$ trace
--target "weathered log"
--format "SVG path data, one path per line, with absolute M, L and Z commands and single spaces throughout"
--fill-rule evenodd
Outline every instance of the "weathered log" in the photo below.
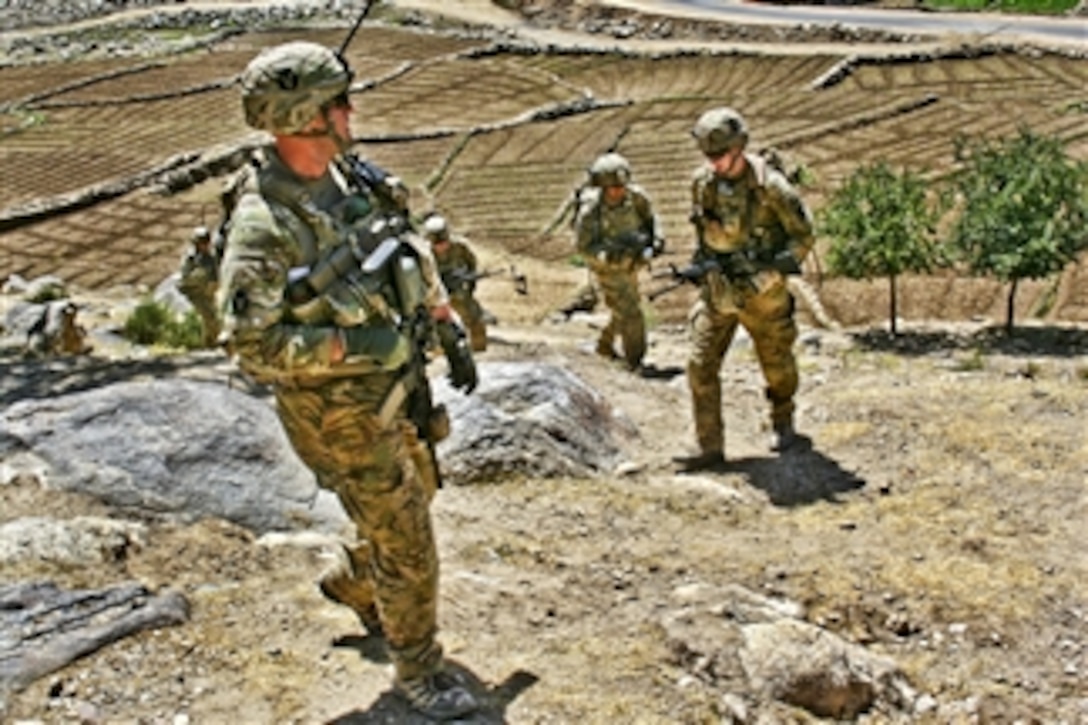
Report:
M 146 629 L 178 625 L 189 620 L 189 603 L 181 593 L 172 590 L 155 595 L 138 583 L 131 582 L 98 590 L 62 590 L 51 582 L 20 582 L 0 589 L 0 690 L 20 691 L 40 678 L 111 643 Z

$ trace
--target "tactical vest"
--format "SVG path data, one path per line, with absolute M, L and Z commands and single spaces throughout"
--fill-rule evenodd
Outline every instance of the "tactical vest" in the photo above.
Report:
M 221 232 L 225 236 L 230 223 L 230 213 L 244 192 L 255 192 L 268 201 L 274 217 L 290 232 L 300 249 L 299 265 L 288 272 L 288 285 L 321 277 L 321 283 L 312 299 L 299 301 L 288 309 L 288 318 L 303 324 L 366 327 L 371 333 L 366 338 L 374 343 L 354 352 L 355 367 L 373 370 L 395 370 L 406 364 L 411 352 L 411 342 L 406 333 L 405 322 L 424 301 L 426 288 L 414 248 L 396 238 L 404 227 L 388 224 L 388 236 L 368 233 L 377 224 L 385 223 L 371 198 L 338 167 L 332 169 L 345 195 L 331 211 L 319 208 L 302 187 L 272 172 L 269 162 L 255 164 L 238 183 L 230 185 L 224 195 L 225 220 Z M 344 320 L 343 314 L 358 315 Z
M 748 155 L 749 168 L 742 179 L 733 180 L 712 176 L 702 190 L 701 211 L 703 222 L 716 221 L 720 223 L 720 231 L 708 232 L 705 226 L 702 235 L 702 242 L 710 251 L 723 254 L 743 251 L 755 256 L 770 256 L 788 245 L 788 238 L 774 211 L 768 204 L 770 195 L 766 187 L 767 177 L 772 171 L 761 157 Z

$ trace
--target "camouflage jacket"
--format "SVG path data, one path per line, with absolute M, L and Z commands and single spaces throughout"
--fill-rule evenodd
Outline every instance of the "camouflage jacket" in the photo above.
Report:
M 790 251 L 799 264 L 814 246 L 813 224 L 810 213 L 797 192 L 782 174 L 757 155 L 745 154 L 749 167 L 741 178 L 734 180 L 719 177 L 708 163 L 695 172 L 692 185 L 692 208 L 691 221 L 695 224 L 700 252 L 723 253 L 739 251 L 751 252 L 753 256 L 769 258 L 782 251 Z
M 190 249 L 182 260 L 178 288 L 187 295 L 204 293 L 209 291 L 213 294 L 218 281 L 219 265 L 219 260 L 216 255 L 211 252 L 202 252 L 195 249 Z
M 643 265 L 642 249 L 653 245 L 661 236 L 658 220 L 648 197 L 642 188 L 635 184 L 629 184 L 623 201 L 615 205 L 605 204 L 601 189 L 593 187 L 584 188 L 579 196 L 579 203 L 574 222 L 576 248 L 594 269 L 615 266 L 631 267 Z M 642 246 L 630 242 L 637 237 Z
M 468 242 L 464 237 L 455 235 L 450 238 L 448 247 L 442 254 L 432 249 L 440 276 L 444 285 L 451 295 L 458 295 L 471 294 L 475 286 L 474 280 L 466 279 L 464 275 L 474 275 L 478 269 L 478 261 L 476 256 Z
M 222 315 L 227 346 L 247 372 L 270 382 L 292 378 L 323 379 L 360 373 L 355 369 L 329 362 L 334 340 L 345 327 L 323 297 L 317 300 L 329 308 L 300 317 L 287 294 L 290 277 L 313 266 L 322 254 L 348 240 L 355 239 L 377 214 L 374 200 L 358 193 L 334 164 L 320 180 L 304 180 L 294 174 L 269 147 L 243 181 L 227 227 L 217 303 Z M 424 283 L 424 304 L 431 308 L 449 302 L 439 279 L 433 258 L 422 241 L 410 233 L 399 237 L 410 245 L 419 261 Z M 388 316 L 370 317 L 359 322 L 375 330 L 375 339 L 390 339 L 395 332 L 395 321 Z M 345 294 L 344 299 L 350 304 L 353 295 Z

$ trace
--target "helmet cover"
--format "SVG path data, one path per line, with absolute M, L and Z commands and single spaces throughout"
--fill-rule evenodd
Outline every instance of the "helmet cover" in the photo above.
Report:
M 298 133 L 319 114 L 330 101 L 348 92 L 353 75 L 345 61 L 332 50 L 319 44 L 306 41 L 294 41 L 265 49 L 250 62 L 240 76 L 243 107 L 247 124 L 256 129 L 287 135 Z

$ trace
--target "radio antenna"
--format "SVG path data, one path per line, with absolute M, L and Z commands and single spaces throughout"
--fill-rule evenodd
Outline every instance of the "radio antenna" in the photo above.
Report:
M 345 38 L 337 52 L 337 56 L 343 59 L 345 52 L 362 23 L 367 16 L 373 4 L 373 0 L 368 0 L 363 9 Z

